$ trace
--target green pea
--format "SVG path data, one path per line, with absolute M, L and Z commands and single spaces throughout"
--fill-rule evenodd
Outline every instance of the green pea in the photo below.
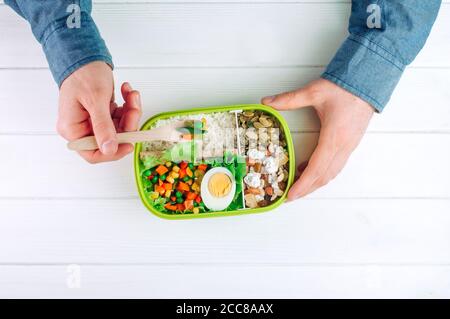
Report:
M 185 176 L 183 179 L 184 182 L 190 181 L 188 180 L 190 179 L 189 176 Z
M 151 175 L 151 171 L 149 170 L 147 170 L 143 172 L 143 174 L 146 178 L 147 177 Z
M 197 207 L 199 205 L 195 200 L 194 203 L 194 207 Z
M 192 171 L 194 168 L 194 167 L 193 163 L 189 163 L 188 166 Z
M 184 195 L 179 191 L 178 190 L 175 194 L 175 196 L 178 198 L 180 198 Z
M 184 201 L 185 200 L 181 197 L 178 197 L 176 200 L 177 203 L 183 203 Z
M 159 177 L 161 181 L 165 181 L 166 177 L 166 174 L 164 174 Z
M 154 176 L 151 181 L 154 185 L 155 184 L 158 182 L 158 177 L 156 176 Z

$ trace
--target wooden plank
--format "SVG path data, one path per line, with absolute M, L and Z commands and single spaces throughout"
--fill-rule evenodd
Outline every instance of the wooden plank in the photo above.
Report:
M 322 68 L 238 68 L 234 69 L 216 68 L 209 69 L 203 68 L 154 68 L 150 69 L 119 69 L 115 71 L 117 87 L 122 81 L 130 81 L 136 89 L 141 91 L 144 104 L 144 120 L 159 112 L 203 106 L 256 103 L 264 96 L 300 87 L 321 74 Z M 450 69 L 432 69 L 408 69 L 398 87 L 390 103 L 382 115 L 375 116 L 369 128 L 370 132 L 437 132 L 450 132 L 450 109 L 448 105 L 450 94 L 448 87 L 450 76 Z M 48 70 L 0 70 L 0 112 L 9 116 L 0 117 L 0 134 L 27 133 L 54 133 L 57 111 L 58 92 Z M 284 114 L 292 131 L 318 131 L 319 124 L 314 112 L 308 108 Z M 120 101 L 120 93 L 117 89 L 116 95 Z
M 285 66 L 300 65 L 326 65 L 329 61 L 345 37 L 350 7 L 350 3 L 311 3 L 212 3 L 157 3 L 97 4 L 94 8 L 94 16 L 118 66 L 140 67 L 145 66 Z M 32 36 L 27 23 L 5 6 L 0 6 L 0 36 L 7 45 L 0 52 L 0 68 L 27 67 L 45 67 L 46 63 L 40 48 Z M 447 24 L 450 14 L 450 5 L 443 5 L 437 22 L 427 45 L 414 64 L 416 66 L 450 66 L 448 56 L 450 49 L 450 30 Z
M 368 134 L 350 160 L 346 168 L 339 177 L 328 186 L 317 192 L 312 196 L 329 198 L 354 197 L 374 198 L 383 197 L 415 197 L 450 198 L 450 150 L 443 145 L 449 145 L 450 135 L 444 134 Z M 89 165 L 66 149 L 65 142 L 56 136 L 28 136 L 0 136 L 0 149 L 5 150 L 2 154 L 2 164 L 0 168 L 0 197 L 88 197 L 92 198 L 101 197 L 110 198 L 136 196 L 133 168 L 131 156 L 118 162 L 96 165 Z M 317 133 L 294 134 L 298 163 L 307 160 L 315 146 Z
M 405 266 L 303 267 L 246 266 L 242 267 L 226 266 L 102 266 L 80 265 L 80 277 L 74 277 L 75 272 L 66 266 L 0 266 L 0 283 L 2 287 L 0 294 L 1 298 L 448 298 L 450 294 L 450 267 L 428 266 L 415 267 Z M 70 288 L 79 283 L 79 288 Z
M 281 209 L 261 214 L 236 217 L 178 221 L 163 220 L 150 214 L 137 199 L 121 200 L 4 200 L 0 201 L 0 264 L 64 264 L 68 263 L 109 264 L 193 265 L 202 264 L 214 266 L 221 265 L 276 265 L 280 266 L 315 265 L 330 266 L 337 265 L 374 264 L 379 265 L 412 264 L 416 265 L 431 264 L 450 264 L 450 252 L 448 248 L 450 220 L 450 200 L 427 200 L 415 199 L 393 200 L 302 200 L 283 205 Z

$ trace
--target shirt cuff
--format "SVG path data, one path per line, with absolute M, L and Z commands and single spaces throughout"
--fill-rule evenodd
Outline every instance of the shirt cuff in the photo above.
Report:
M 66 19 L 59 20 L 51 24 L 45 31 L 40 42 L 41 42 L 53 76 L 59 87 L 62 83 L 69 75 L 82 66 L 94 61 L 104 61 L 113 68 L 112 57 L 93 20 L 89 14 L 82 12 L 79 28 L 69 28 L 66 23 Z
M 356 35 L 350 35 L 342 45 L 322 75 L 323 78 L 333 82 L 348 91 L 364 100 L 373 106 L 378 112 L 382 112 L 385 106 L 388 102 L 405 68 L 405 65 L 383 48 L 364 37 Z

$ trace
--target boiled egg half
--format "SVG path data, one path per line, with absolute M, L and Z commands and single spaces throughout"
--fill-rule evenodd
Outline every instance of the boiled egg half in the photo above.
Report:
M 222 167 L 217 167 L 209 170 L 204 176 L 201 183 L 201 197 L 206 207 L 212 210 L 217 211 L 223 210 L 227 208 L 231 203 L 234 197 L 236 190 L 236 182 L 234 177 L 231 172 L 227 169 Z

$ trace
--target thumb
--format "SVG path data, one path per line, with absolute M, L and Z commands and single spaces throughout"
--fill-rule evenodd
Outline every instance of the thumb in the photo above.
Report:
M 302 88 L 297 90 L 287 92 L 272 96 L 264 97 L 261 102 L 265 105 L 270 106 L 276 109 L 281 110 L 286 110 L 300 108 L 310 106 L 314 104 L 309 90 L 305 88 Z
M 112 155 L 116 153 L 118 149 L 118 145 L 115 127 L 111 116 L 110 111 L 109 103 L 103 103 L 96 105 L 89 110 L 90 115 L 93 129 L 96 140 L 100 150 L 104 155 Z

